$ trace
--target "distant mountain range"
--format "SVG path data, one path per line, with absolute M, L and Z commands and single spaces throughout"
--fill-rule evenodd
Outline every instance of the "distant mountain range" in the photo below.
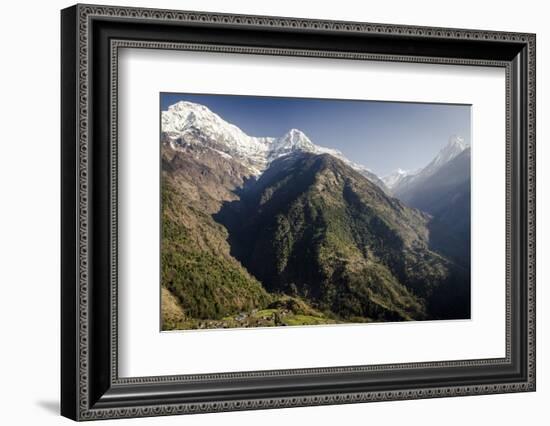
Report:
M 251 137 L 203 106 L 188 102 L 179 102 L 162 112 L 162 245 L 163 329 L 316 324 L 351 322 L 470 318 L 469 254 L 464 253 L 464 241 L 457 243 L 457 236 L 469 223 L 469 150 L 459 138 L 454 138 L 427 167 L 406 179 L 381 179 L 368 169 L 345 158 L 341 152 L 315 145 L 302 131 L 292 129 L 280 138 Z M 468 204 L 467 221 L 460 215 Z
M 453 136 L 446 145 L 427 166 L 414 173 L 400 171 L 383 179 L 388 192 L 408 205 L 428 213 L 432 216 L 429 225 L 431 235 L 430 242 L 432 248 L 466 267 L 470 266 L 470 204 L 471 190 L 470 148 L 461 137 Z
M 382 178 L 382 180 L 386 186 L 387 190 L 390 194 L 400 198 L 408 198 L 415 187 L 419 187 L 428 179 L 435 174 L 438 170 L 464 151 L 470 148 L 460 136 L 452 136 L 445 147 L 441 150 L 427 166 L 418 170 L 411 172 L 400 169 L 389 175 Z
M 301 131 L 297 129 L 291 129 L 281 137 L 253 137 L 248 135 L 236 126 L 226 121 L 205 106 L 185 101 L 180 101 L 162 112 L 162 130 L 163 138 L 170 143 L 171 149 L 178 150 L 185 149 L 190 146 L 199 144 L 221 154 L 226 155 L 236 160 L 249 170 L 251 175 L 258 176 L 267 168 L 272 161 L 296 151 L 318 154 L 329 154 L 341 160 L 380 186 L 385 186 L 382 180 L 374 173 L 365 166 L 355 163 L 346 158 L 340 151 L 316 145 Z
M 471 190 L 470 148 L 461 137 L 453 136 L 446 145 L 427 166 L 414 173 L 400 171 L 383 179 L 389 194 L 403 201 L 407 205 L 421 210 L 431 215 L 431 219 L 428 226 L 430 231 L 430 247 L 448 257 L 463 266 L 469 268 L 470 264 L 470 242 Z

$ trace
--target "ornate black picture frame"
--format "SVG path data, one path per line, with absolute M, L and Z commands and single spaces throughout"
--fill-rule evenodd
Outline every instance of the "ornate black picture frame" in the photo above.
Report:
M 528 391 L 535 391 L 535 34 L 345 22 L 83 5 L 76 5 L 61 12 L 62 86 L 62 200 L 61 367 L 61 414 L 75 420 L 86 420 L 377 401 Z M 124 378 L 118 377 L 117 329 L 117 52 L 120 47 L 171 49 L 370 60 L 503 67 L 506 71 L 506 163 L 506 300 L 506 354 L 505 358 L 421 363 L 354 366 L 194 375 Z

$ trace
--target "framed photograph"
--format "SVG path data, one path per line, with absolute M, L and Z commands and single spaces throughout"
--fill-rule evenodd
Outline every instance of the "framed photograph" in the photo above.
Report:
M 61 11 L 62 85 L 62 369 L 61 412 L 73 420 L 85 420 L 485 394 L 535 390 L 535 34 L 517 33 L 115 7 L 77 5 Z

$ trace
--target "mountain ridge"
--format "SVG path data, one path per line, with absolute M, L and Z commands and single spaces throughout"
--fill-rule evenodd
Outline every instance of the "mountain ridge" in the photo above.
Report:
M 209 145 L 221 155 L 230 155 L 249 169 L 251 175 L 258 176 L 263 173 L 271 162 L 278 158 L 296 151 L 310 152 L 318 154 L 328 153 L 340 159 L 384 189 L 384 182 L 367 167 L 353 162 L 344 156 L 342 152 L 335 149 L 320 146 L 313 143 L 305 133 L 298 129 L 292 128 L 280 137 L 258 137 L 250 136 L 233 124 L 228 122 L 205 106 L 187 101 L 180 101 L 168 107 L 161 115 L 161 127 L 164 141 L 170 145 L 174 150 L 183 149 L 198 142 Z
M 395 172 L 382 178 L 390 194 L 402 199 L 409 192 L 433 175 L 443 166 L 453 159 L 469 147 L 461 136 L 454 135 L 449 138 L 447 143 L 435 156 L 427 165 L 422 168 L 415 171 L 406 171 L 399 169 Z
M 300 153 L 293 156 L 279 159 L 236 201 L 228 204 L 214 217 L 229 230 L 232 253 L 268 290 L 295 295 L 314 302 L 318 309 L 336 312 L 346 318 L 368 318 L 372 321 L 423 319 L 427 317 L 453 318 L 469 315 L 468 290 L 463 285 L 463 270 L 429 249 L 429 216 L 420 211 L 406 207 L 401 201 L 391 197 L 363 176 L 335 157 L 321 154 Z M 461 304 L 447 299 L 446 292 L 462 299 Z

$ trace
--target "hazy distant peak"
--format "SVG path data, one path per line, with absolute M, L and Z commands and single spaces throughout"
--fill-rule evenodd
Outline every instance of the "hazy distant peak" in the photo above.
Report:
M 453 146 L 458 148 L 459 149 L 463 150 L 469 146 L 465 141 L 464 138 L 458 135 L 453 135 L 449 137 L 449 138 L 447 146 Z
M 399 168 L 392 173 L 382 178 L 382 182 L 383 181 L 387 188 L 391 190 L 401 184 L 404 180 L 410 176 L 414 175 L 417 172 L 413 172 Z
M 400 198 L 405 197 L 413 188 L 433 175 L 445 165 L 458 156 L 470 147 L 460 135 L 451 135 L 447 143 L 425 167 L 419 170 L 413 171 L 407 171 L 400 169 L 383 178 L 384 183 L 394 195 Z
M 457 135 L 452 135 L 449 139 L 448 143 L 443 147 L 432 161 L 422 170 L 422 174 L 426 176 L 430 175 L 436 172 L 440 167 L 448 162 L 457 156 L 468 147 L 463 138 Z

